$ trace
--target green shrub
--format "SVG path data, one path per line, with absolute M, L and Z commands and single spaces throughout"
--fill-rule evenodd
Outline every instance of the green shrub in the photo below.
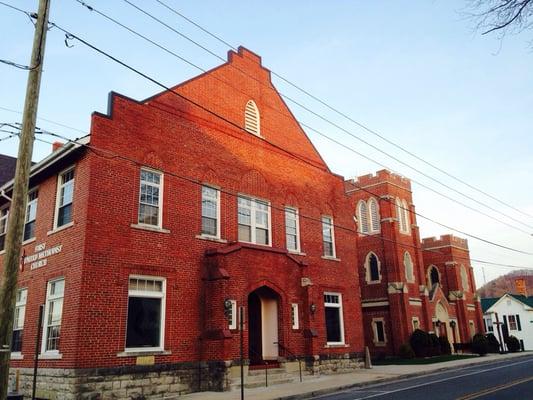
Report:
M 446 336 L 439 336 L 438 339 L 440 347 L 440 353 L 444 355 L 448 355 L 451 354 L 451 346 Z
M 486 335 L 487 340 L 489 345 L 488 350 L 489 353 L 499 353 L 500 351 L 500 346 L 499 342 L 495 336 L 494 334 L 490 333 Z
M 441 352 L 439 338 L 436 334 L 432 333 L 430 335 L 429 333 L 430 344 L 429 355 L 432 356 L 437 356 L 441 354 Z
M 479 356 L 483 356 L 487 354 L 489 347 L 489 343 L 487 339 L 483 334 L 478 333 L 474 335 L 474 336 L 471 343 L 472 352 L 481 355 Z
M 406 343 L 399 346 L 399 357 L 403 359 L 411 359 L 415 358 L 415 353 L 409 343 Z
M 509 336 L 506 341 L 506 344 L 509 352 L 516 352 L 520 351 L 521 348 L 519 340 L 514 336 Z
M 417 357 L 424 357 L 428 356 L 428 352 L 430 347 L 430 342 L 429 335 L 425 332 L 417 328 L 412 334 L 410 338 L 410 344 L 412 349 Z

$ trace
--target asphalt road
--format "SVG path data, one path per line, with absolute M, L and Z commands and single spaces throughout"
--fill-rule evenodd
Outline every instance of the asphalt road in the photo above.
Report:
M 474 366 L 407 379 L 390 383 L 378 384 L 365 387 L 352 389 L 328 395 L 317 397 L 323 400 L 360 400 L 364 399 L 383 400 L 492 400 L 533 400 L 533 355 L 505 361 L 498 361 L 488 364 Z

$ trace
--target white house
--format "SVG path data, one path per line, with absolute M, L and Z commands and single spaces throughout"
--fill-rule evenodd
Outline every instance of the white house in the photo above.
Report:
M 533 296 L 526 297 L 522 295 L 506 294 L 498 298 L 489 298 L 481 299 L 485 329 L 486 333 L 493 333 L 499 341 L 503 334 L 503 329 L 498 334 L 497 325 L 498 321 L 507 327 L 509 335 L 515 336 L 521 343 L 525 350 L 533 350 Z

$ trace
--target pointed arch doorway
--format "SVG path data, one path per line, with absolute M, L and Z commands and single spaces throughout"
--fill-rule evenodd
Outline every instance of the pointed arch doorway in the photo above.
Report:
M 275 291 L 268 287 L 263 286 L 250 293 L 248 297 L 248 340 L 248 352 L 251 366 L 263 363 L 266 361 L 277 361 L 279 354 L 278 344 L 279 326 L 279 310 L 280 297 Z

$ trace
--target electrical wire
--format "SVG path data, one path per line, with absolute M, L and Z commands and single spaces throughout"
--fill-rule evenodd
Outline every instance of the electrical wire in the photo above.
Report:
M 389 144 L 401 150 L 407 154 L 429 166 L 451 178 L 505 206 L 530 218 L 533 218 L 533 215 L 527 213 L 508 203 L 503 201 L 481 189 L 480 189 L 419 156 L 383 135 L 351 117 L 345 113 L 332 106 L 325 101 L 294 83 L 287 78 L 271 70 L 272 74 L 299 91 L 349 121 L 366 131 L 378 137 Z M 167 4 L 160 0 L 154 0 L 158 3 L 180 17 L 221 43 L 237 52 L 237 48 L 226 41 L 219 36 L 213 33 Z

